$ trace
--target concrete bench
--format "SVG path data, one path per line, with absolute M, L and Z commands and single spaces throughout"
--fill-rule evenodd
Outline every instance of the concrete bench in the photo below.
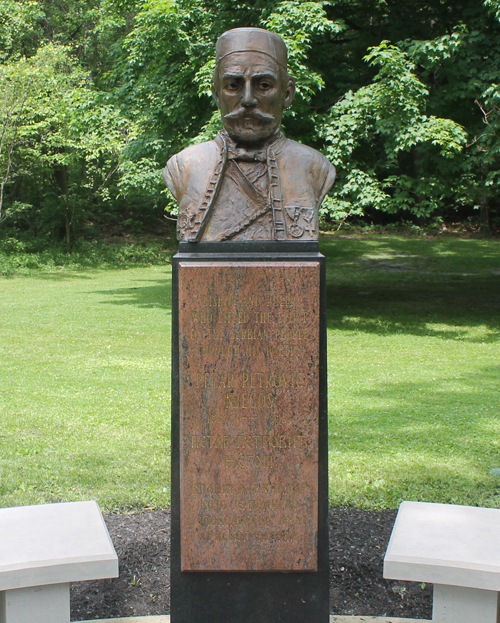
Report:
M 70 623 L 69 583 L 84 580 L 118 577 L 118 560 L 97 502 L 89 501 L 0 509 L 0 623 Z
M 500 510 L 453 505 L 412 502 L 402 502 L 398 513 L 384 561 L 384 578 L 391 579 L 434 583 L 433 608 L 433 623 L 500 623 L 499 599 L 500 583 Z

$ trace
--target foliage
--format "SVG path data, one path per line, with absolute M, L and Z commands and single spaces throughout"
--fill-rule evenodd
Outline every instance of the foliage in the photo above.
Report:
M 456 161 L 450 177 L 455 182 L 448 185 L 458 203 L 479 207 L 491 198 L 498 197 L 498 143 L 497 136 L 499 127 L 497 89 L 498 73 L 500 69 L 500 51 L 497 45 L 500 28 L 495 21 L 486 26 L 476 20 L 469 25 L 459 24 L 455 31 L 429 42 L 407 42 L 408 50 L 421 66 L 425 77 L 433 75 L 437 77 L 434 97 L 431 103 L 436 110 L 445 111 L 459 120 L 468 130 L 468 147 Z
M 485 0 L 484 4 L 491 9 L 497 19 L 500 19 L 500 2 L 497 0 Z
M 17 177 L 23 169 L 22 158 L 16 158 L 21 150 L 28 151 L 24 166 L 27 173 L 36 157 L 33 152 L 37 149 L 37 137 L 49 130 L 50 124 L 61 99 L 65 97 L 68 89 L 75 86 L 82 77 L 77 73 L 75 82 L 74 76 L 70 77 L 71 69 L 65 48 L 50 45 L 39 49 L 35 57 L 8 62 L 0 66 L 0 169 L 1 173 L 0 200 L 0 220 L 2 215 L 4 191 L 6 184 Z
M 500 69 L 499 24 L 492 9 L 496 2 L 474 3 L 469 0 L 461 0 L 451 5 L 437 1 L 400 4 L 335 0 L 330 4 L 329 17 L 344 19 L 347 29 L 343 32 L 344 40 L 339 46 L 330 45 L 332 66 L 339 66 L 336 76 L 324 72 L 325 82 L 336 79 L 341 87 L 337 96 L 341 99 L 351 90 L 351 101 L 334 105 L 332 112 L 324 117 L 329 122 L 333 112 L 334 128 L 339 127 L 339 117 L 344 110 L 347 116 L 344 130 L 357 144 L 350 156 L 339 159 L 341 176 L 346 163 L 362 171 L 370 180 L 367 202 L 359 201 L 365 194 L 362 187 L 352 183 L 352 174 L 346 174 L 346 185 L 342 181 L 333 194 L 334 204 L 342 215 L 363 212 L 374 216 L 374 209 L 394 211 L 400 206 L 420 218 L 433 212 L 450 217 L 452 209 L 463 215 L 472 215 L 474 209 L 481 209 L 485 231 L 488 224 L 488 208 L 496 210 L 499 189 L 496 185 L 498 162 L 492 150 L 493 163 L 480 143 L 486 142 L 483 111 L 492 112 L 491 102 L 486 106 L 485 96 L 497 82 Z M 425 125 L 416 116 L 417 126 L 408 119 L 410 143 L 402 141 L 396 158 L 388 164 L 387 149 L 402 136 L 397 132 L 392 136 L 371 128 L 368 138 L 359 125 L 349 126 L 352 116 L 370 110 L 371 103 L 363 97 L 367 88 L 371 94 L 376 82 L 391 95 L 391 84 L 380 73 L 370 73 L 374 59 L 364 53 L 371 41 L 380 62 L 376 65 L 390 71 L 394 64 L 386 57 L 401 54 L 407 65 L 401 68 L 409 83 L 396 74 L 396 81 L 401 83 L 404 97 L 414 101 L 411 82 L 419 81 L 423 90 L 416 108 L 429 120 Z M 391 122 L 404 119 L 396 109 L 396 120 L 391 119 L 393 106 L 390 100 L 378 99 L 379 113 Z M 368 205 L 375 188 L 379 203 Z M 380 53 L 384 39 L 386 43 L 385 58 Z M 493 126 L 496 121 L 493 111 L 490 117 Z M 329 128 L 320 127 L 324 137 Z
M 0 4 L 0 62 L 9 59 L 32 55 L 36 50 L 42 39 L 42 32 L 39 21 L 43 18 L 43 12 L 39 3 L 34 0 L 3 0 Z
M 131 31 L 123 41 L 121 56 L 112 76 L 118 86 L 115 92 L 130 116 L 140 121 L 141 134 L 127 152 L 132 160 L 147 157 L 149 166 L 148 175 L 160 179 L 159 172 L 164 163 L 166 154 L 170 155 L 191 143 L 212 138 L 221 126 L 211 95 L 211 79 L 214 67 L 214 47 L 216 39 L 226 30 L 234 27 L 251 25 L 265 27 L 282 35 L 288 43 L 290 55 L 290 66 L 298 85 L 298 101 L 304 115 L 308 110 L 306 104 L 315 92 L 323 86 L 321 76 L 306 66 L 307 52 L 315 38 L 340 29 L 338 25 L 327 19 L 321 3 L 300 1 L 239 3 L 237 7 L 230 0 L 223 0 L 207 3 L 202 0 L 180 0 L 176 2 L 164 0 L 149 0 L 142 4 Z M 140 167 L 139 177 L 144 174 L 144 167 Z
M 365 59 L 369 64 L 381 66 L 371 84 L 354 92 L 350 91 L 321 119 L 320 133 L 327 141 L 327 154 L 338 167 L 340 178 L 332 193 L 336 210 L 342 209 L 353 214 L 363 214 L 366 208 L 372 207 L 389 212 L 408 210 L 420 216 L 427 215 L 442 204 L 445 188 L 436 174 L 435 166 L 428 167 L 428 174 L 423 169 L 424 154 L 434 163 L 438 156 L 450 159 L 465 145 L 467 136 L 462 127 L 450 120 L 426 115 L 424 111 L 428 90 L 415 74 L 415 65 L 395 46 L 384 42 L 370 50 Z M 412 176 L 411 168 L 402 166 L 401 155 L 405 153 L 411 156 L 417 146 L 426 146 L 426 151 L 422 150 L 418 176 Z
M 121 116 L 116 106 L 102 102 L 98 94 L 88 88 L 88 75 L 75 63 L 68 50 L 60 45 L 49 44 L 40 48 L 33 57 L 8 62 L 0 66 L 0 218 L 11 216 L 16 223 L 24 223 L 37 234 L 44 231 L 63 228 L 69 250 L 72 229 L 76 220 L 89 213 L 89 203 L 94 200 L 104 205 L 109 199 L 108 182 L 118 168 L 119 157 L 129 138 L 132 130 L 129 122 Z M 5 190 L 8 185 L 12 187 L 11 204 L 7 211 L 2 211 Z
M 170 237 L 166 236 L 162 241 L 153 240 L 146 238 L 136 241 L 130 239 L 107 241 L 87 241 L 80 239 L 73 246 L 72 253 L 68 255 L 64 244 L 55 244 L 46 238 L 32 239 L 25 241 L 12 237 L 7 237 L 0 241 L 0 276 L 7 277 L 37 274 L 41 271 L 66 270 L 76 270 L 92 268 L 103 268 L 122 269 L 134 266 L 145 266 L 169 264 L 175 248 Z
M 161 217 L 164 208 L 175 212 L 175 204 L 164 187 L 160 173 L 167 158 L 189 144 L 212 138 L 221 126 L 210 92 L 215 40 L 225 30 L 240 26 L 259 26 L 273 30 L 285 38 L 289 51 L 289 69 L 297 80 L 298 92 L 294 105 L 285 113 L 284 128 L 287 135 L 324 151 L 339 169 L 339 180 L 322 208 L 322 221 L 340 224 L 350 216 L 394 219 L 469 218 L 480 212 L 484 231 L 498 212 L 500 167 L 498 158 L 500 47 L 500 6 L 497 0 L 469 0 L 392 3 L 373 0 L 183 0 L 0 0 L 0 67 L 4 92 L 0 95 L 0 129 L 4 137 L 0 159 L 2 187 L 1 211 L 10 215 L 1 226 L 17 236 L 27 229 L 33 234 L 67 238 L 92 235 L 99 229 L 130 222 L 136 230 Z M 45 78 L 55 89 L 45 88 Z M 40 115 L 34 118 L 35 103 Z
M 323 208 L 323 218 L 342 219 L 351 214 L 398 213 L 404 210 L 420 219 L 453 206 L 477 206 L 486 191 L 493 198 L 499 193 L 491 186 L 497 169 L 490 166 L 485 174 L 483 151 L 471 149 L 481 117 L 479 105 L 470 116 L 471 101 L 483 102 L 488 88 L 494 87 L 494 62 L 478 58 L 478 51 L 486 45 L 493 59 L 498 46 L 494 39 L 498 32 L 487 7 L 463 0 L 454 12 L 435 0 L 423 6 L 411 1 L 400 15 L 389 3 L 332 0 L 328 2 L 289 1 L 266 3 L 239 3 L 237 8 L 225 1 L 180 0 L 176 2 L 150 0 L 142 5 L 132 29 L 125 39 L 114 76 L 121 101 L 140 119 L 141 130 L 136 145 L 137 154 L 148 157 L 150 178 L 159 171 L 165 158 L 190 143 L 211 139 L 221 126 L 210 99 L 210 82 L 213 69 L 213 46 L 220 33 L 232 27 L 252 24 L 276 31 L 286 40 L 290 54 L 290 69 L 298 83 L 298 98 L 284 118 L 286 134 L 325 150 L 339 170 L 339 181 Z M 463 84 L 466 77 L 472 90 L 466 96 L 446 85 Z M 162 141 L 150 143 L 152 137 L 161 137 Z M 442 90 L 438 84 L 445 71 Z M 448 98 L 448 106 L 438 105 Z

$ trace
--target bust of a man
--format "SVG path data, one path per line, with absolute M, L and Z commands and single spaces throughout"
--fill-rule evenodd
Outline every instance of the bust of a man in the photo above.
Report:
M 236 28 L 223 34 L 216 43 L 216 65 L 212 82 L 213 95 L 221 113 L 224 129 L 214 140 L 189 147 L 171 158 L 164 169 L 163 176 L 166 184 L 179 203 L 178 239 L 184 241 L 314 240 L 318 238 L 318 209 L 335 180 L 335 169 L 323 155 L 311 148 L 286 138 L 280 131 L 283 111 L 291 105 L 295 92 L 295 83 L 287 71 L 287 50 L 284 42 L 278 35 L 259 28 Z

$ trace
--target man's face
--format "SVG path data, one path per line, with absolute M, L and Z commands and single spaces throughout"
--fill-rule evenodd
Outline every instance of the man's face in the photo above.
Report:
M 294 83 L 271 57 L 255 52 L 237 52 L 223 58 L 218 65 L 218 78 L 215 82 L 214 96 L 221 112 L 224 126 L 231 138 L 239 143 L 257 144 L 273 136 L 279 129 L 284 108 L 290 106 L 294 93 Z

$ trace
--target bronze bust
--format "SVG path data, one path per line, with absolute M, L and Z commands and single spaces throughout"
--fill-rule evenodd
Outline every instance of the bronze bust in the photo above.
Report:
M 216 66 L 212 81 L 212 91 L 222 116 L 224 130 L 213 140 L 187 148 L 170 159 L 163 172 L 165 183 L 179 203 L 177 234 L 180 241 L 316 240 L 318 236 L 318 209 L 335 180 L 335 168 L 323 155 L 311 148 L 286 138 L 279 132 L 283 111 L 291 105 L 295 92 L 295 82 L 287 71 L 287 51 L 285 43 L 278 35 L 259 28 L 236 28 L 223 34 L 216 43 Z

